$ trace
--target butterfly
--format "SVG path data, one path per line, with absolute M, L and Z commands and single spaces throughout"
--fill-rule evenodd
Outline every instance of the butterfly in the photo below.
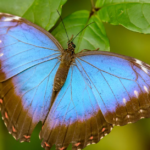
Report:
M 150 117 L 150 66 L 142 61 L 129 57 L 109 52 L 97 51 L 85 51 L 75 54 L 75 45 L 72 41 L 68 41 L 68 49 L 64 49 L 59 43 L 51 34 L 40 27 L 22 18 L 8 14 L 0 13 L 0 108 L 3 120 L 8 130 L 16 140 L 23 142 L 29 142 L 33 130 L 40 120 L 43 124 L 40 134 L 40 138 L 42 141 L 42 147 L 48 150 L 55 144 L 57 150 L 65 150 L 71 142 L 73 150 L 82 149 L 88 145 L 96 143 L 105 136 L 111 132 L 113 126 L 122 125 L 135 122 L 142 118 L 146 118 Z

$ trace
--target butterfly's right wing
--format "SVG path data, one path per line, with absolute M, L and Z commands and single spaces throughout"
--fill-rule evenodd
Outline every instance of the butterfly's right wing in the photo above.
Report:
M 42 145 L 47 149 L 55 144 L 57 149 L 58 150 L 63 150 L 67 149 L 68 145 L 72 142 L 73 150 L 81 149 L 90 144 L 96 143 L 103 137 L 111 131 L 113 125 L 124 125 L 128 123 L 135 122 L 140 119 L 150 117 L 150 66 L 136 59 L 125 56 L 114 54 L 109 52 L 96 51 L 92 52 L 86 52 L 77 54 L 74 63 L 71 67 L 68 74 L 67 79 L 64 85 L 58 94 L 54 103 L 45 122 L 43 129 L 40 134 L 43 139 Z
M 34 128 L 39 121 L 44 121 L 46 116 L 48 112 L 52 94 L 54 78 L 60 62 L 59 58 L 61 54 L 61 47 L 59 44 L 50 33 L 30 22 L 22 18 L 8 14 L 0 13 L 0 107 L 3 119 L 9 131 L 16 139 L 20 139 L 22 141 L 30 141 L 30 136 Z

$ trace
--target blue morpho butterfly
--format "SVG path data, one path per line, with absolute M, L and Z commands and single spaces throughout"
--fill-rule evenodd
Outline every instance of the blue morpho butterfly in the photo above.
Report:
M 71 142 L 73 150 L 81 149 L 90 144 L 97 143 L 102 138 L 110 132 L 114 125 L 124 125 L 128 123 L 135 122 L 140 119 L 150 117 L 150 66 L 136 59 L 108 52 L 96 51 L 92 51 L 81 52 L 77 54 L 74 53 L 75 46 L 73 42 L 69 41 L 67 50 L 64 50 L 57 40 L 48 32 L 36 25 L 22 18 L 0 12 L 0 107 L 3 119 L 8 130 L 17 140 L 29 142 L 33 130 L 40 120 L 44 124 L 40 133 L 40 138 L 43 139 L 42 146 L 47 150 L 51 148 L 55 144 L 57 150 L 66 150 L 68 146 Z

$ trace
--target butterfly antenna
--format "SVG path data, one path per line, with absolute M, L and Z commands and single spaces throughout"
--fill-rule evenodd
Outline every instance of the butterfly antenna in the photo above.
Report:
M 65 31 L 69 42 L 69 37 L 67 33 L 67 31 L 64 24 L 63 20 L 58 10 L 57 11 L 60 17 L 65 30 Z
M 76 37 L 87 27 L 92 24 L 96 22 L 91 22 L 93 23 L 90 23 L 83 28 L 72 40 L 72 43 Z
M 91 0 L 92 8 L 95 8 L 94 2 L 95 1 Z

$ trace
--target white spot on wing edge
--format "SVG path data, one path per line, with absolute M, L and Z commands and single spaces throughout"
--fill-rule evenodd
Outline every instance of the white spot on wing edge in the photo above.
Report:
M 141 67 L 144 72 L 148 73 L 148 69 L 142 66 L 143 67 Z
M 140 111 L 140 113 L 143 113 L 144 112 L 141 108 Z
M 14 134 L 13 136 L 16 141 L 16 136 Z M 21 141 L 20 140 L 20 142 L 21 142 Z
M 144 67 L 142 61 L 136 59 L 136 63 L 140 65 L 142 70 L 147 73 L 148 73 L 148 69 Z
M 4 123 L 7 128 L 7 123 L 5 121 Z
M 145 85 L 144 87 L 144 90 L 148 93 L 149 93 L 148 89 Z
M 1 39 L 0 42 L 1 43 L 2 43 Z
M 110 129 L 110 132 L 113 128 L 112 126 Z
M 5 54 L 2 53 L 0 53 L 0 57 L 1 57 Z
M 4 19 L 3 21 L 7 22 L 8 21 L 16 20 L 20 20 L 21 18 L 22 17 L 14 16 L 13 17 L 9 17 Z
M 138 91 L 134 90 L 134 93 L 137 98 L 138 98 L 138 95 L 139 97 Z
M 126 102 L 127 102 L 125 98 L 123 98 L 123 103 L 126 104 Z
M 137 59 L 136 58 L 136 63 L 140 65 L 144 65 L 142 63 L 142 61 L 141 61 Z
M 130 118 L 130 115 L 127 115 L 127 118 Z
M 103 135 L 107 136 L 109 134 L 106 133 Z
M 146 119 L 144 117 L 140 117 L 140 119 Z

